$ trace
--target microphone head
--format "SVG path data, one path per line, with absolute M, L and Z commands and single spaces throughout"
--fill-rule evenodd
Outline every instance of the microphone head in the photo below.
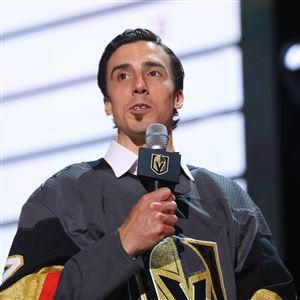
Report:
M 153 123 L 148 126 L 146 131 L 145 140 L 147 147 L 153 149 L 161 149 L 165 150 L 167 146 L 169 138 L 167 129 L 165 125 L 158 123 Z

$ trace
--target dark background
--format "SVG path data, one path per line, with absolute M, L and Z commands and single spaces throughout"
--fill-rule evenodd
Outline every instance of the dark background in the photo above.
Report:
M 296 42 L 300 43 L 300 1 L 283 0 L 267 1 L 246 1 L 241 3 L 242 15 L 242 42 L 244 66 L 245 115 L 247 159 L 247 171 L 248 191 L 255 201 L 261 208 L 269 224 L 279 251 L 284 261 L 294 277 L 298 294 L 300 285 L 300 264 L 299 260 L 300 248 L 299 244 L 300 230 L 299 222 L 300 218 L 299 210 L 300 188 L 300 70 L 292 72 L 284 68 L 282 61 L 284 50 L 289 43 Z
M 286 260 L 289 267 L 295 278 L 296 284 L 299 293 L 300 281 L 300 268 L 299 264 L 300 244 L 299 246 L 300 228 L 299 223 L 300 219 L 299 211 L 300 189 L 300 138 L 300 70 L 292 72 L 285 70 L 281 63 L 282 53 L 286 45 L 294 41 L 300 43 L 300 1 L 290 1 L 286 2 L 277 0 L 275 7 L 275 26 L 277 35 L 276 46 L 276 60 L 277 72 L 276 81 L 278 85 L 280 120 L 280 137 L 281 153 L 280 158 L 282 166 L 282 174 L 281 178 L 283 186 L 284 218 L 286 242 Z

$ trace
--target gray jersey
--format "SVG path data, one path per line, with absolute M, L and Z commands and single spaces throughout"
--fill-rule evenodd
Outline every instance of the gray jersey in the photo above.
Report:
M 189 167 L 195 180 L 191 180 L 182 173 L 179 182 L 173 189 L 178 207 L 177 212 L 178 221 L 175 235 L 163 240 L 152 249 L 134 258 L 130 257 L 123 248 L 118 233 L 119 228 L 138 199 L 147 192 L 143 184 L 138 177 L 129 173 L 117 178 L 103 158 L 95 162 L 74 164 L 57 173 L 36 190 L 23 207 L 19 223 L 19 228 L 8 257 L 18 257 L 23 264 L 12 273 L 1 286 L 2 295 L 7 295 L 12 289 L 20 291 L 25 286 L 19 283 L 41 270 L 45 270 L 37 300 L 46 290 L 56 299 L 179 299 L 251 299 L 281 299 L 296 299 L 292 278 L 280 259 L 272 242 L 270 231 L 259 209 L 245 192 L 233 181 L 204 169 Z M 49 276 L 53 266 L 58 266 L 55 270 L 56 278 Z

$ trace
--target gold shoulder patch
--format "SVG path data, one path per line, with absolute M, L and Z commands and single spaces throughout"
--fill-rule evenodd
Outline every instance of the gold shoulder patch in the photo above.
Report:
M 45 279 L 48 273 L 60 271 L 63 269 L 63 266 L 53 266 L 47 267 L 42 269 L 36 273 L 28 275 L 24 277 L 0 293 L 0 299 L 3 300 L 29 300 L 27 299 L 35 300 L 39 299 Z
M 249 299 L 251 300 L 283 300 L 278 294 L 272 291 L 265 289 L 261 289 L 257 291 L 256 291 L 254 295 Z

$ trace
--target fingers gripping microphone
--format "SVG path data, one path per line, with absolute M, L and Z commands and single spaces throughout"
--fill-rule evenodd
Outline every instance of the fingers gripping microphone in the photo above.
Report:
M 166 149 L 169 138 L 167 129 L 165 125 L 158 123 L 154 123 L 149 125 L 146 131 L 145 140 L 147 148 L 140 148 L 139 152 L 138 167 L 138 174 L 144 182 L 147 182 L 147 188 L 149 192 L 164 186 L 172 187 L 179 182 L 180 170 L 180 154 L 175 152 L 167 152 Z

